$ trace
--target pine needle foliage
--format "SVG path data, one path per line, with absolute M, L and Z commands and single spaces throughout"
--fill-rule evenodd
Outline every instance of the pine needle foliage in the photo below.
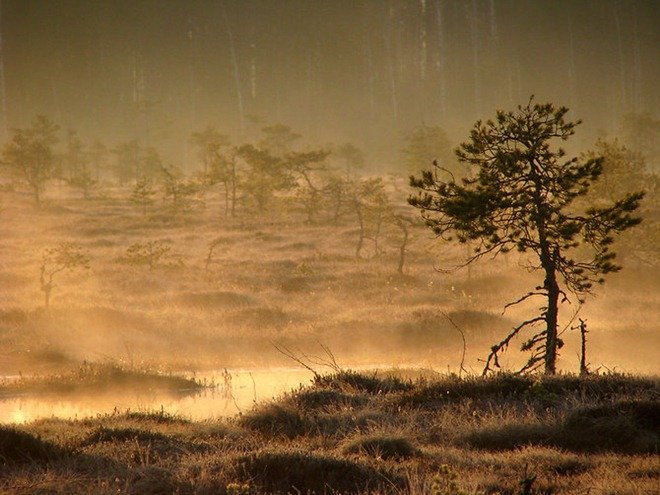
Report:
M 545 374 L 555 374 L 557 351 L 562 344 L 557 331 L 559 301 L 567 300 L 569 291 L 580 301 L 591 292 L 595 284 L 603 282 L 605 274 L 619 270 L 612 245 L 616 235 L 640 223 L 641 219 L 635 214 L 645 193 L 636 191 L 606 205 L 579 210 L 574 200 L 586 194 L 602 173 L 602 157 L 594 156 L 584 159 L 567 157 L 563 148 L 554 146 L 555 141 L 567 141 L 580 123 L 566 120 L 567 108 L 534 103 L 532 96 L 526 106 L 519 106 L 516 112 L 498 111 L 495 120 L 477 121 L 468 140 L 455 151 L 459 161 L 470 166 L 475 173 L 457 182 L 453 175 L 435 163 L 434 169 L 423 172 L 421 177 L 411 177 L 411 185 L 419 190 L 409 198 L 409 204 L 420 209 L 427 226 L 439 237 L 477 245 L 466 264 L 488 255 L 495 256 L 513 250 L 530 254 L 534 260 L 531 269 L 544 273 L 544 282 L 512 304 L 536 297 L 545 300 L 539 314 L 515 327 L 504 340 L 493 346 L 486 362 L 484 373 L 493 365 L 499 367 L 498 354 L 526 329 L 534 328 L 533 333 L 521 346 L 532 354 L 522 371 L 534 370 L 544 365 Z

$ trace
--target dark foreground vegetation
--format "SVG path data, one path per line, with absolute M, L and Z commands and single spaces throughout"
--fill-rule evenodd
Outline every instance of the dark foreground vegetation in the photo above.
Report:
M 503 374 L 485 378 L 448 376 L 412 381 L 387 374 L 365 374 L 343 371 L 333 375 L 317 377 L 312 384 L 228 421 L 193 422 L 163 413 L 123 413 L 76 421 L 43 420 L 19 427 L 0 426 L 0 492 L 9 493 L 247 494 L 252 493 L 414 493 L 452 494 L 653 493 L 660 479 L 658 452 L 660 407 L 658 380 L 615 374 L 606 375 L 538 377 Z

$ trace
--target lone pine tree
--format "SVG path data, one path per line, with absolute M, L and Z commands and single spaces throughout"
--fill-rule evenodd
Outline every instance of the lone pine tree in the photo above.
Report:
M 477 122 L 470 133 L 470 139 L 455 150 L 458 160 L 474 169 L 473 176 L 459 181 L 436 163 L 434 169 L 422 172 L 422 177 L 411 177 L 411 185 L 419 190 L 409 198 L 409 204 L 420 209 L 427 226 L 440 238 L 476 243 L 476 247 L 464 264 L 470 263 L 486 255 L 496 256 L 511 250 L 533 254 L 537 262 L 533 267 L 544 274 L 543 283 L 511 305 L 536 297 L 545 299 L 539 315 L 525 321 L 516 327 L 499 343 L 493 346 L 486 362 L 484 373 L 493 365 L 499 367 L 498 354 L 508 346 L 512 339 L 526 330 L 533 329 L 532 334 L 522 345 L 522 350 L 531 351 L 531 356 L 521 371 L 533 370 L 543 366 L 546 374 L 555 374 L 558 348 L 563 346 L 557 330 L 560 299 L 568 299 L 567 292 L 574 294 L 580 301 L 592 291 L 594 284 L 604 282 L 603 275 L 621 269 L 614 262 L 615 254 L 611 248 L 615 235 L 639 223 L 641 219 L 635 215 L 644 192 L 631 193 L 607 205 L 579 210 L 573 200 L 586 194 L 602 172 L 602 158 L 594 156 L 584 160 L 566 157 L 563 148 L 550 146 L 557 140 L 566 141 L 581 121 L 571 122 L 564 119 L 568 109 L 547 104 L 534 104 L 531 98 L 526 106 L 519 106 L 516 112 L 498 111 L 495 121 Z M 440 179 L 446 172 L 447 180 Z

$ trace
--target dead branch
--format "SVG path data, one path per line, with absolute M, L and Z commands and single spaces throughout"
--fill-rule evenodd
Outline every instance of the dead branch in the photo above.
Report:
M 442 311 L 440 313 L 447 319 L 456 330 L 460 333 L 462 340 L 462 344 L 463 344 L 461 360 L 459 370 L 459 378 L 462 372 L 468 373 L 464 366 L 466 354 L 466 340 L 465 335 L 463 331 L 453 320 L 446 312 Z

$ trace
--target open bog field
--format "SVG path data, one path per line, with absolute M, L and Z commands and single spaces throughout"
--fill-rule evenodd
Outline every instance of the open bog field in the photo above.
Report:
M 576 313 L 588 323 L 588 363 L 597 375 L 582 380 L 570 375 L 547 379 L 506 375 L 478 379 L 488 348 L 536 307 L 527 304 L 502 313 L 503 306 L 539 283 L 515 254 L 449 272 L 464 257 L 466 249 L 437 242 L 422 226 L 411 227 L 403 274 L 398 274 L 400 236 L 396 230 L 384 229 L 377 242 L 366 238 L 360 259 L 355 254 L 359 231 L 354 219 L 347 215 L 335 222 L 321 218 L 312 223 L 285 202 L 274 212 L 226 220 L 212 197 L 205 208 L 172 216 L 155 208 L 144 215 L 125 201 L 126 191 L 110 188 L 100 197 L 83 202 L 63 190 L 39 211 L 21 194 L 5 193 L 0 228 L 0 375 L 0 491 L 10 493 L 241 493 L 502 493 L 654 493 L 658 485 L 658 302 L 656 269 L 630 263 Z M 58 273 L 47 310 L 38 281 L 43 250 L 63 242 L 80 245 L 90 258 L 89 268 Z M 558 364 L 562 372 L 578 372 L 580 338 L 570 321 L 578 307 L 563 307 L 564 347 Z M 131 245 L 151 243 L 168 248 L 152 266 L 127 254 Z M 500 361 L 509 370 L 525 362 L 515 345 Z
M 412 229 L 403 276 L 397 273 L 400 233 L 386 230 L 380 236 L 377 256 L 368 238 L 359 259 L 354 255 L 359 233 L 354 219 L 346 215 L 336 225 L 324 219 L 309 225 L 301 214 L 284 208 L 258 216 L 224 219 L 220 206 L 210 201 L 206 209 L 172 217 L 155 209 L 144 216 L 125 201 L 126 191 L 110 190 L 104 197 L 87 201 L 63 196 L 41 211 L 33 209 L 26 197 L 5 194 L 0 231 L 0 354 L 0 372 L 9 375 L 57 371 L 88 362 L 110 361 L 131 366 L 146 365 L 165 370 L 195 371 L 242 367 L 288 366 L 294 363 L 276 350 L 275 346 L 310 355 L 324 354 L 319 344 L 329 347 L 341 365 L 423 366 L 442 371 L 457 371 L 463 357 L 462 331 L 466 342 L 465 368 L 480 373 L 479 357 L 514 324 L 536 310 L 534 305 L 513 308 L 502 314 L 503 306 L 539 284 L 539 274 L 528 274 L 517 255 L 477 263 L 470 269 L 444 272 L 460 263 L 466 249 L 439 242 L 421 226 Z M 593 369 L 657 373 L 658 315 L 657 269 L 632 262 L 614 275 L 579 309 L 578 316 L 587 321 L 589 332 L 588 358 Z M 49 311 L 45 311 L 38 278 L 43 251 L 63 241 L 80 245 L 90 258 L 89 268 L 57 273 Z M 169 250 L 151 267 L 140 260 L 126 260 L 129 246 L 155 242 Z M 578 369 L 579 332 L 567 328 L 559 368 L 569 371 Z M 578 308 L 567 304 L 561 310 L 565 326 Z M 512 366 L 520 357 L 515 350 L 504 356 L 503 365 Z M 215 245 L 209 258 L 209 244 Z

